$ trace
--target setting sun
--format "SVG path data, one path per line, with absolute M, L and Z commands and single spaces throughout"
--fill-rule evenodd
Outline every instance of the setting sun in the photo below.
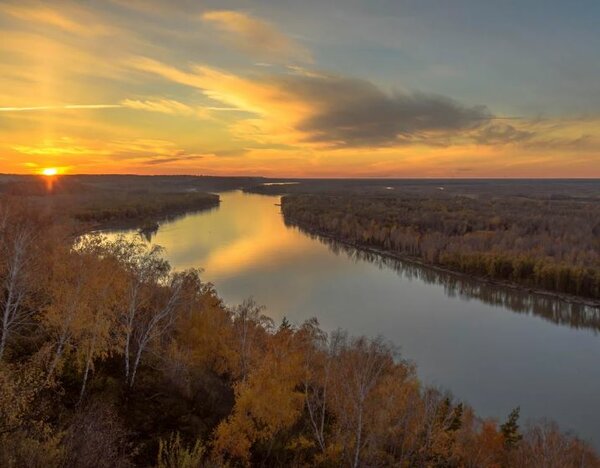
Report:
M 58 169 L 56 168 L 44 168 L 41 172 L 42 175 L 47 176 L 54 176 L 58 174 Z

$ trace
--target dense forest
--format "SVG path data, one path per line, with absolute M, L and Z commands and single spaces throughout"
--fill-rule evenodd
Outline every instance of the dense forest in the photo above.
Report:
M 125 221 L 137 221 L 149 219 L 153 220 L 169 218 L 175 215 L 216 207 L 219 203 L 219 196 L 214 194 L 190 192 L 186 193 L 161 193 L 157 195 L 151 195 L 143 193 L 129 193 L 117 195 L 113 194 L 104 197 L 98 196 L 84 204 L 79 204 L 73 211 L 72 216 L 78 221 L 85 223 L 97 223 L 104 226 L 108 223 L 117 223 Z
M 181 177 L 99 176 L 66 176 L 54 177 L 0 176 L 0 195 L 25 200 L 36 205 L 40 210 L 51 212 L 65 223 L 74 222 L 80 225 L 80 229 L 135 227 L 147 228 L 156 226 L 158 222 L 191 212 L 218 207 L 220 199 L 218 195 L 201 191 L 200 188 L 221 187 L 229 187 L 236 183 L 242 184 L 245 179 L 227 178 Z
M 353 245 L 374 248 L 471 275 L 515 283 L 523 286 L 596 299 L 600 299 L 600 203 L 594 199 L 559 198 L 530 198 L 511 196 L 426 195 L 400 192 L 387 194 L 370 192 L 360 193 L 295 194 L 282 197 L 282 210 L 286 220 L 310 231 L 330 236 Z
M 250 299 L 235 307 L 226 307 L 211 284 L 202 281 L 199 270 L 173 272 L 159 250 L 137 239 L 87 235 L 74 240 L 72 229 L 24 200 L 3 198 L 0 207 L 0 467 L 95 467 L 140 466 L 176 467 L 261 465 L 266 466 L 547 467 L 600 467 L 600 459 L 588 445 L 546 421 L 521 427 L 516 408 L 502 423 L 477 417 L 472 409 L 443 392 L 420 384 L 413 365 L 401 359 L 394 347 L 380 338 L 350 337 L 342 331 L 324 333 L 314 319 L 302 324 L 275 323 Z

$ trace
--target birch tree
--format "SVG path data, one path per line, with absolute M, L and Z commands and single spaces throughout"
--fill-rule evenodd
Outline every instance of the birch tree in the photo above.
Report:
M 95 359 L 109 356 L 117 347 L 118 312 L 120 303 L 124 296 L 122 277 L 119 273 L 122 269 L 114 257 L 105 254 L 102 237 L 94 236 L 87 236 L 78 243 L 76 250 L 81 254 L 91 255 L 94 260 L 92 267 L 94 272 L 92 279 L 88 285 L 88 298 L 90 305 L 87 309 L 88 314 L 84 319 L 85 323 L 78 344 L 78 361 L 82 369 L 82 380 L 79 401 L 83 399 L 90 372 L 93 371 Z
M 158 286 L 152 293 L 143 310 L 138 313 L 135 320 L 131 323 L 132 329 L 132 341 L 134 343 L 130 376 L 128 382 L 129 386 L 133 387 L 138 369 L 143 356 L 151 342 L 165 335 L 168 331 L 172 329 L 179 306 L 181 305 L 186 273 L 180 273 L 171 276 L 168 284 L 164 286 Z
M 11 212 L 11 208 L 5 205 L 0 207 L 0 285 L 1 289 L 0 304 L 0 359 L 2 359 L 8 343 L 21 328 L 28 324 L 35 310 L 27 305 L 27 300 L 33 286 L 32 275 L 35 264 L 34 246 L 37 239 L 36 225 Z
M 152 294 L 152 290 L 160 284 L 164 284 L 168 281 L 170 270 L 168 262 L 161 257 L 162 249 L 158 246 L 149 246 L 138 238 L 127 238 L 122 236 L 113 241 L 106 241 L 103 246 L 105 255 L 112 256 L 121 266 L 123 270 L 124 299 L 119 316 L 122 338 L 125 381 L 131 385 L 133 342 L 142 311 L 149 306 Z
M 93 276 L 95 272 L 95 266 L 94 257 L 81 253 L 65 250 L 56 254 L 59 258 L 55 260 L 50 282 L 50 302 L 43 314 L 43 322 L 51 338 L 53 351 L 47 374 L 47 382 L 51 379 L 61 362 L 66 350 L 76 347 L 80 338 L 84 335 L 89 324 L 88 318 L 90 314 Z
M 255 360 L 258 352 L 258 344 L 266 331 L 273 329 L 273 321 L 262 313 L 265 307 L 257 305 L 253 298 L 249 298 L 233 309 L 233 324 L 234 332 L 237 348 L 239 355 L 239 377 L 244 381 L 249 373 L 250 367 Z
M 354 467 L 361 466 L 361 454 L 366 441 L 367 430 L 366 421 L 369 414 L 369 403 L 375 389 L 387 372 L 393 368 L 393 349 L 379 338 L 373 340 L 362 337 L 354 339 L 349 343 L 340 342 L 340 352 L 337 360 L 335 377 L 337 386 L 333 399 L 339 436 L 344 447 L 345 456 L 348 464 Z
M 340 345 L 345 335 L 339 331 L 331 333 L 329 336 L 320 329 L 315 318 L 306 322 L 300 330 L 300 334 L 305 336 L 307 342 L 305 347 L 304 358 L 305 373 L 302 385 L 304 390 L 305 404 L 309 419 L 312 432 L 321 452 L 325 453 L 327 449 L 326 428 L 327 417 L 329 409 L 328 402 L 330 398 L 330 391 L 333 384 L 332 377 L 334 362 L 338 355 Z

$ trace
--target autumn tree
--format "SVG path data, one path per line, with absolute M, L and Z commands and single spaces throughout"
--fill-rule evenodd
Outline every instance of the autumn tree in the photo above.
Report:
M 347 339 L 344 335 L 339 341 L 334 372 L 335 390 L 330 392 L 332 409 L 335 414 L 335 429 L 338 441 L 342 448 L 342 455 L 346 463 L 355 467 L 361 466 L 362 460 L 361 456 L 370 432 L 369 417 L 369 411 L 373 403 L 374 390 L 386 374 L 392 369 L 394 352 L 392 348 L 380 338 L 371 340 L 363 337 L 354 339 Z
M 103 243 L 104 239 L 98 236 L 87 236 L 79 240 L 74 250 L 80 255 L 91 255 L 95 260 L 93 267 L 94 273 L 90 282 L 87 286 L 90 305 L 86 309 L 85 323 L 78 344 L 78 361 L 83 373 L 79 400 L 83 400 L 90 371 L 93 371 L 95 359 L 106 358 L 116 351 L 118 344 L 118 311 L 125 292 L 118 273 L 121 268 L 115 258 L 106 254 Z
M 124 367 L 125 379 L 129 386 L 133 386 L 135 375 L 145 349 L 155 334 L 159 332 L 173 311 L 177 298 L 168 299 L 164 302 L 165 296 L 169 296 L 169 284 L 172 279 L 168 262 L 161 255 L 163 250 L 158 246 L 150 246 L 138 238 L 121 236 L 111 241 L 105 240 L 103 247 L 104 255 L 112 257 L 121 265 L 122 274 L 118 277 L 125 292 L 119 316 L 122 333 Z
M 0 360 L 1 360 L 11 339 L 25 327 L 31 324 L 31 319 L 38 311 L 32 301 L 32 295 L 39 286 L 40 278 L 36 276 L 40 271 L 40 260 L 44 253 L 44 244 L 48 243 L 40 235 L 48 222 L 37 212 L 22 204 L 0 202 Z M 45 235 L 51 235 L 47 229 Z
M 55 433 L 48 421 L 48 416 L 40 390 L 46 380 L 46 373 L 41 355 L 35 355 L 23 362 L 12 364 L 0 362 L 0 466 L 36 466 L 58 465 L 62 457 L 62 452 L 60 448 L 60 434 Z
M 244 381 L 251 367 L 254 364 L 260 352 L 261 345 L 264 340 L 265 332 L 270 330 L 273 325 L 272 319 L 263 314 L 264 310 L 264 306 L 258 305 L 252 297 L 243 301 L 243 303 L 233 308 L 232 314 L 233 318 L 233 326 L 235 345 L 239 361 L 239 367 L 236 374 Z
M 600 466 L 600 460 L 590 447 L 573 435 L 566 434 L 560 431 L 555 423 L 548 421 L 543 421 L 529 427 L 525 432 L 521 441 L 516 449 L 510 451 L 508 458 L 508 465 L 520 468 L 524 468 L 532 466 L 541 466 L 551 468 L 563 468 L 596 467 Z
M 235 384 L 235 404 L 231 415 L 216 428 L 212 454 L 218 460 L 233 460 L 248 465 L 251 459 L 251 450 L 258 445 L 264 445 L 264 457 L 268 457 L 279 435 L 293 426 L 301 415 L 305 396 L 299 388 L 303 375 L 303 363 L 302 348 L 293 329 L 282 328 L 266 342 L 267 348 L 261 358 L 248 372 L 246 378 Z
M 93 292 L 93 286 L 96 262 L 96 257 L 88 253 L 78 252 L 68 249 L 62 249 L 55 252 L 55 260 L 50 274 L 49 289 L 50 300 L 43 314 L 43 324 L 49 336 L 53 350 L 47 373 L 47 380 L 50 380 L 61 363 L 66 351 L 77 351 L 81 340 L 87 332 L 90 325 L 89 320 L 94 305 L 91 299 Z
M 181 303 L 187 273 L 179 273 L 169 276 L 166 283 L 157 285 L 150 292 L 144 307 L 136 313 L 135 320 L 130 324 L 133 328 L 131 335 L 133 342 L 133 358 L 131 362 L 131 371 L 128 383 L 131 388 L 134 384 L 137 372 L 143 356 L 150 344 L 170 331 L 175 322 L 176 315 Z

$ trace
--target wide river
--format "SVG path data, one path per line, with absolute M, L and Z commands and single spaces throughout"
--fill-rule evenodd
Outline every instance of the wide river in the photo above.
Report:
M 284 316 L 296 324 L 315 316 L 325 330 L 343 328 L 355 335 L 382 335 L 400 347 L 401 355 L 417 363 L 419 376 L 425 382 L 451 391 L 457 398 L 470 404 L 482 415 L 504 419 L 513 407 L 521 406 L 522 421 L 548 417 L 600 448 L 600 309 L 570 305 L 560 301 L 497 287 L 412 265 L 364 255 L 312 237 L 295 228 L 285 225 L 278 205 L 279 197 L 245 194 L 239 191 L 222 193 L 220 207 L 210 211 L 190 215 L 162 225 L 151 241 L 165 247 L 167 257 L 176 269 L 199 267 L 204 270 L 203 279 L 213 283 L 226 303 L 235 305 L 251 295 L 267 308 L 266 313 L 278 323 Z

